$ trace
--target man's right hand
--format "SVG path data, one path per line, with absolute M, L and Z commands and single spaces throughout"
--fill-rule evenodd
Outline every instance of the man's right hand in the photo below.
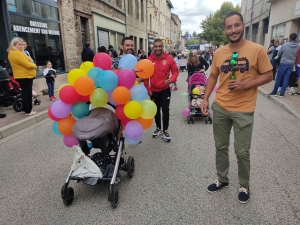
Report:
M 148 94 L 151 98 L 152 95 L 152 91 L 149 91 Z
M 202 102 L 200 107 L 201 109 L 202 114 L 204 115 L 208 115 L 207 109 L 208 107 L 208 101 L 207 100 L 203 100 L 203 102 Z

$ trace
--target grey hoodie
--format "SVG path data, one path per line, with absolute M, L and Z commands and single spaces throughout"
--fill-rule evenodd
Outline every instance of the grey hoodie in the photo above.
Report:
M 279 51 L 277 55 L 279 59 L 281 57 L 280 65 L 281 64 L 290 65 L 294 65 L 296 60 L 297 53 L 299 48 L 299 45 L 297 41 L 290 41 L 282 45 L 282 46 Z

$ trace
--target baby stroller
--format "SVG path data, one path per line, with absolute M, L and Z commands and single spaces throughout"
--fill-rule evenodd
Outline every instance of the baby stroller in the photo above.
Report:
M 68 187 L 70 180 L 82 181 L 84 183 L 90 185 L 95 185 L 106 181 L 110 183 L 108 199 L 110 202 L 112 207 L 114 208 L 118 207 L 119 193 L 116 185 L 120 182 L 120 170 L 126 171 L 129 178 L 134 177 L 134 159 L 132 156 L 126 157 L 123 133 L 122 127 L 114 112 L 106 108 L 95 108 L 90 111 L 89 115 L 78 120 L 73 127 L 73 135 L 79 142 L 79 146 L 76 146 L 78 152 L 76 152 L 71 170 L 64 185 L 61 190 L 61 197 L 65 205 L 68 206 L 72 203 L 74 195 L 74 191 L 72 187 Z M 91 148 L 101 149 L 101 151 L 89 156 Z M 114 152 L 113 156 L 110 152 Z
M 13 96 L 14 101 L 13 104 L 13 109 L 17 112 L 21 112 L 22 110 L 22 97 L 21 93 L 22 91 L 20 87 L 20 84 L 12 77 L 14 76 L 10 76 L 10 82 L 8 83 L 8 87 Z M 34 105 L 39 105 L 41 104 L 41 100 L 38 99 L 37 96 L 36 92 L 33 89 L 32 91 L 32 100 Z
M 209 121 L 211 125 L 212 123 L 212 119 L 210 115 L 210 111 L 208 106 L 208 115 L 203 115 L 200 108 L 201 103 L 203 102 L 204 92 L 207 80 L 205 74 L 200 72 L 196 72 L 188 78 L 188 82 L 189 102 L 190 115 L 188 118 L 188 124 L 192 123 L 193 125 L 194 123 L 194 117 L 204 117 L 206 125 Z M 199 88 L 199 91 L 201 88 L 200 94 L 193 94 L 193 92 L 192 92 L 194 88 Z

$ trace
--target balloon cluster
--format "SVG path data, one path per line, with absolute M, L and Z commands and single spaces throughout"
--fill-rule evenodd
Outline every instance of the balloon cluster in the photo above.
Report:
M 145 59 L 138 62 L 133 55 L 129 54 L 122 56 L 119 62 L 120 69 L 111 70 L 112 62 L 111 58 L 105 53 L 99 53 L 94 56 L 93 62 L 85 62 L 81 64 L 80 68 L 72 69 L 67 75 L 68 84 L 64 84 L 58 88 L 58 93 L 59 99 L 52 104 L 48 110 L 48 114 L 51 119 L 55 121 L 52 126 L 52 130 L 56 135 L 63 136 L 63 141 L 66 146 L 71 147 L 79 144 L 77 139 L 72 134 L 72 130 L 77 119 L 87 116 L 89 113 L 88 101 L 95 107 L 103 107 L 108 103 L 116 107 L 115 114 L 125 128 L 125 139 L 130 144 L 138 144 L 142 138 L 143 130 L 150 128 L 153 122 L 153 118 L 158 110 L 156 106 L 151 100 L 146 100 L 148 93 L 145 87 L 136 82 L 136 75 L 141 78 L 145 79 L 151 77 L 154 71 L 154 67 L 151 61 Z

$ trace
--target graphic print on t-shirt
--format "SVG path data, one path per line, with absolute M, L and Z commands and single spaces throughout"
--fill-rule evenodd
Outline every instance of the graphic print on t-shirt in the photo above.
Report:
M 240 71 L 242 73 L 249 70 L 249 62 L 247 58 L 245 57 L 241 57 L 243 58 L 237 58 L 235 59 L 236 63 L 234 66 L 230 66 L 230 63 L 231 59 L 225 60 L 222 65 L 220 70 L 226 74 L 230 71 L 234 70 L 236 71 Z

